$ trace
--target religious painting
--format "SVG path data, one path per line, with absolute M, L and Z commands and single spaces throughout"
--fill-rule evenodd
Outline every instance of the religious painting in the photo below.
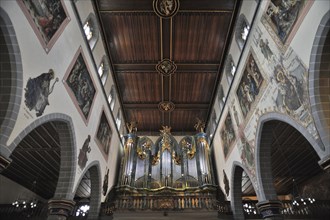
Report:
M 82 171 L 84 169 L 88 160 L 87 153 L 90 153 L 91 149 L 90 145 L 91 137 L 89 134 L 85 141 L 81 149 L 80 150 L 78 158 L 78 164 Z
M 273 95 L 273 100 L 277 109 L 282 112 L 291 116 L 295 119 L 301 121 L 305 127 L 312 122 L 312 117 L 308 108 L 309 104 L 308 87 L 307 80 L 308 82 L 308 73 L 307 68 L 303 65 L 301 61 L 292 50 L 289 50 L 285 59 L 282 63 L 277 64 L 274 69 L 272 83 L 275 83 Z
M 234 141 L 235 141 L 235 133 L 233 128 L 231 115 L 228 113 L 225 119 L 224 125 L 220 131 L 220 134 L 222 142 L 223 151 L 225 159 L 227 159 L 232 149 Z
M 241 158 L 243 163 L 247 165 L 251 168 L 254 168 L 255 166 L 254 149 L 246 138 L 243 136 L 241 139 L 241 141 L 242 145 L 240 146 L 241 154 Z
M 110 169 L 106 168 L 106 175 L 105 173 L 102 189 L 102 195 L 105 196 L 106 196 L 106 194 L 108 190 L 108 182 L 109 174 L 109 170 Z
M 89 69 L 86 63 L 85 58 L 82 52 L 81 47 L 76 54 L 75 57 L 70 65 L 64 78 L 64 83 L 68 91 L 84 121 L 87 124 L 90 114 L 92 107 L 93 102 L 96 95 L 96 91 L 94 83 L 92 78 L 91 78 Z
M 256 101 L 260 92 L 261 86 L 264 80 L 256 61 L 252 55 L 252 53 L 250 53 L 247 59 L 243 73 L 239 84 L 236 92 L 238 97 L 239 102 L 243 116 L 246 117 L 248 113 L 249 112 Z
M 48 53 L 54 44 L 57 39 L 63 31 L 70 19 L 64 4 L 64 0 L 17 0 L 21 8 L 28 20 L 39 40 L 47 53 Z
M 112 135 L 112 132 L 109 121 L 104 111 L 103 111 L 101 115 L 100 120 L 97 131 L 95 139 L 96 139 L 96 142 L 101 150 L 102 153 L 105 157 L 107 160 L 110 147 Z
M 38 117 L 42 115 L 47 105 L 49 105 L 49 101 L 48 96 L 52 93 L 54 89 L 55 83 L 59 81 L 57 77 L 51 86 L 51 80 L 53 80 L 55 75 L 54 70 L 49 68 L 49 72 L 43 73 L 37 77 L 35 78 L 29 78 L 26 85 L 25 92 L 25 104 L 28 108 L 31 112 L 31 110 L 35 110 L 36 112 L 36 116 Z
M 274 39 L 274 40 L 282 51 L 283 53 L 287 47 L 290 43 L 298 27 L 307 13 L 309 9 L 313 3 L 313 0 L 271 0 L 267 6 L 264 14 L 261 20 Z

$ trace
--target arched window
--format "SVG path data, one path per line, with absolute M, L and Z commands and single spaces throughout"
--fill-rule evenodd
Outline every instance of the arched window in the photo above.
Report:
M 225 68 L 224 72 L 225 70 L 225 72 L 228 84 L 230 85 L 234 76 L 236 72 L 236 66 L 231 55 L 228 55 L 227 60 L 226 58 Z
M 95 46 L 99 36 L 99 29 L 98 27 L 96 18 L 94 14 L 92 13 L 91 13 L 86 20 L 83 25 L 83 27 L 86 38 L 89 43 L 90 49 L 91 47 L 92 51 Z
M 118 109 L 117 118 L 116 116 L 116 121 L 117 129 L 120 130 L 120 129 L 122 118 L 120 109 Z
M 235 38 L 239 48 L 240 48 L 241 51 L 246 41 L 250 30 L 250 26 L 244 14 L 241 14 L 238 19 L 235 32 Z
M 218 92 L 218 100 L 220 108 L 220 112 L 224 106 L 224 105 L 226 98 L 225 99 L 223 88 L 221 84 Z
M 112 85 L 109 96 L 108 97 L 108 102 L 112 111 L 113 111 L 116 99 L 116 94 L 114 85 Z
M 108 60 L 106 56 L 104 56 L 101 63 L 100 64 L 98 68 L 98 73 L 101 79 L 103 85 L 105 85 L 107 78 L 108 78 L 110 69 Z

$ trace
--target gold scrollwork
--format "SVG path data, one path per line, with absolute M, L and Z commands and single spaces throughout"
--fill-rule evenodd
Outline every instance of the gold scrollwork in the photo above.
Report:
M 152 155 L 152 160 L 151 161 L 152 165 L 157 165 L 159 163 L 160 157 L 160 152 L 158 151 L 157 155 Z
M 173 150 L 172 156 L 173 160 L 176 165 L 181 165 L 181 161 L 182 163 L 181 159 L 180 155 L 179 155 L 174 151 Z

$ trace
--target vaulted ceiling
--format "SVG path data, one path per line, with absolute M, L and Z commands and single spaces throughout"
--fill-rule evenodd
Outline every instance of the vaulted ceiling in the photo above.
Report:
M 237 16 L 240 0 L 212 0 L 208 1 L 188 0 L 172 1 L 172 7 L 164 8 L 161 1 L 142 0 L 138 1 L 130 0 L 100 0 L 95 2 L 96 8 L 101 24 L 101 29 L 113 69 L 113 74 L 117 87 L 118 95 L 121 103 L 125 121 L 129 122 L 134 121 L 138 122 L 138 134 L 157 135 L 162 125 L 172 126 L 172 134 L 187 134 L 195 132 L 194 126 L 197 117 L 205 122 L 209 120 L 221 75 L 222 68 Z

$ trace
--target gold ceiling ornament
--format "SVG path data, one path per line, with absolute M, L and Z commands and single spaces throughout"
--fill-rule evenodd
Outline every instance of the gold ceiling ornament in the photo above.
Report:
M 159 110 L 162 112 L 172 112 L 174 110 L 175 106 L 173 102 L 167 101 L 163 101 L 159 103 L 158 106 Z
M 127 130 L 128 128 L 129 133 L 136 133 L 137 131 L 137 125 L 138 123 L 134 121 L 130 121 L 132 122 L 126 123 Z
M 195 125 L 194 124 L 194 128 L 197 129 L 195 130 L 201 133 L 204 133 L 205 123 L 205 122 L 197 117 L 196 120 L 197 121 Z
M 153 3 L 153 8 L 155 12 L 158 16 L 162 18 L 167 19 L 172 17 L 178 12 L 180 3 L 179 4 L 179 0 L 154 0 Z
M 161 74 L 164 76 L 168 76 L 172 74 L 176 71 L 177 67 L 177 66 L 174 62 L 169 59 L 166 58 L 159 62 L 156 66 L 156 70 Z

